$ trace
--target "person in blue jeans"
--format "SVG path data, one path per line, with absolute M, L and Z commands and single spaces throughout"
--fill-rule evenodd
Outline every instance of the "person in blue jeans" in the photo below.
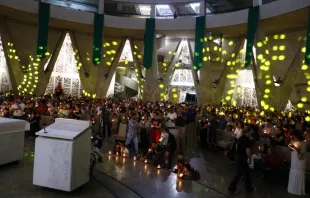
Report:
M 138 117 L 136 113 L 132 113 L 132 117 L 131 118 L 128 122 L 128 130 L 127 135 L 126 142 L 125 144 L 128 149 L 130 144 L 133 141 L 135 149 L 136 155 L 137 156 L 141 155 L 139 153 L 138 141 L 138 137 L 140 132 L 140 127 L 141 129 L 139 122 L 137 121 Z

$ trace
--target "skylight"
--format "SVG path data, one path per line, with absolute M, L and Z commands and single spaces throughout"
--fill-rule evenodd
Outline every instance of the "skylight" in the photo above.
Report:
M 139 7 L 141 15 L 149 16 L 151 12 L 151 7 L 148 5 L 139 5 Z
M 200 13 L 200 3 L 190 3 L 191 8 L 198 14 Z
M 172 12 L 169 5 L 156 5 L 156 8 L 160 16 L 170 16 L 174 14 Z

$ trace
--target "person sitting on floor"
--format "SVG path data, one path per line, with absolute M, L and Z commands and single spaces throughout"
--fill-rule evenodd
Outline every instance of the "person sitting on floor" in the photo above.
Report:
M 200 175 L 198 171 L 191 167 L 191 165 L 187 163 L 188 164 L 183 164 L 185 163 L 180 161 L 178 164 L 180 165 L 180 168 L 178 172 L 177 177 L 180 179 L 197 180 L 200 178 Z
M 188 162 L 189 161 L 184 158 L 184 153 L 180 151 L 178 154 L 178 159 L 177 163 L 172 170 L 172 172 L 177 173 L 178 171 L 178 162 L 179 160 L 184 162 L 184 164 L 187 164 Z
M 114 150 L 114 152 L 113 153 L 118 156 L 119 155 L 121 154 L 121 147 L 120 143 L 116 143 Z
M 140 161 L 146 161 L 144 160 L 151 161 L 153 160 L 153 155 L 154 155 L 156 154 L 155 149 L 156 151 L 157 143 L 155 142 L 154 141 L 151 145 L 151 146 L 147 152 L 147 153 L 142 155 L 140 159 Z
M 162 162 L 160 167 L 166 169 L 171 169 L 172 159 L 171 161 L 171 156 L 169 151 L 165 151 L 163 159 L 163 162 Z
M 101 134 L 96 133 L 98 134 L 95 134 L 95 137 L 93 139 L 93 146 L 99 149 L 101 149 L 102 145 L 102 139 L 100 135 Z
M 129 157 L 129 150 L 124 146 L 126 145 L 121 145 L 121 155 L 124 157 Z

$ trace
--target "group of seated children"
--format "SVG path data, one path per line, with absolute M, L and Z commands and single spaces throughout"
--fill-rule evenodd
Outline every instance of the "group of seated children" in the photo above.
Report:
M 177 162 L 174 168 L 172 168 L 172 158 L 171 151 L 166 147 L 159 143 L 153 142 L 147 152 L 141 156 L 140 161 L 146 163 L 151 164 L 155 166 L 159 169 L 161 168 L 164 169 L 171 171 L 177 174 L 178 179 L 187 179 L 198 180 L 200 177 L 199 172 L 192 167 L 186 159 L 184 159 L 184 154 L 183 152 L 179 152 Z M 114 154 L 118 156 L 129 157 L 129 151 L 126 147 L 126 146 L 120 143 L 117 143 L 113 152 Z

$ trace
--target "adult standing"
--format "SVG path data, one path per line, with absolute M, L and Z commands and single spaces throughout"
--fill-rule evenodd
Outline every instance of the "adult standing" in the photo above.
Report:
M 141 155 L 139 153 L 138 140 L 138 136 L 140 132 L 141 127 L 140 126 L 139 122 L 137 120 L 138 118 L 136 113 L 134 112 L 133 111 L 132 116 L 128 123 L 128 131 L 125 145 L 126 145 L 127 149 L 132 141 L 133 141 L 136 154 L 136 156 L 137 156 Z
M 169 130 L 169 131 L 174 137 L 176 141 L 177 147 L 177 149 L 180 149 L 180 136 L 179 134 L 180 132 L 178 128 L 176 128 L 176 120 L 178 116 L 174 108 L 170 108 L 169 111 L 169 113 L 167 115 L 167 119 L 166 126 Z
M 305 179 L 306 163 L 305 156 L 306 148 L 305 143 L 303 140 L 303 135 L 300 131 L 296 130 L 292 132 L 292 140 L 290 144 L 289 143 L 289 148 L 292 150 L 291 155 L 291 165 L 289 177 L 288 190 L 289 193 L 297 195 L 305 195 Z
M 235 161 L 237 169 L 237 172 L 235 176 L 230 184 L 228 190 L 232 193 L 237 194 L 241 193 L 236 189 L 238 183 L 242 176 L 244 177 L 245 181 L 245 187 L 247 192 L 251 192 L 254 190 L 253 189 L 250 176 L 250 169 L 248 164 L 248 160 L 251 159 L 252 151 L 252 146 L 250 138 L 249 139 L 250 134 L 248 131 L 247 133 L 238 139 L 236 144 Z
M 216 137 L 219 126 L 219 124 L 217 118 L 215 114 L 213 114 L 212 113 L 211 118 L 209 125 L 210 128 L 209 133 L 209 145 L 210 149 L 216 149 L 217 145 L 217 142 Z
M 159 114 L 157 112 L 153 112 L 153 117 L 151 121 L 150 138 L 150 144 L 151 146 L 152 142 L 154 142 L 158 143 L 161 135 L 160 131 L 161 125 L 161 119 L 160 121 Z
M 202 119 L 199 124 L 200 124 L 200 146 L 203 148 L 205 148 L 207 144 L 206 141 L 208 129 L 208 121 L 206 117 L 204 116 L 203 115 Z

